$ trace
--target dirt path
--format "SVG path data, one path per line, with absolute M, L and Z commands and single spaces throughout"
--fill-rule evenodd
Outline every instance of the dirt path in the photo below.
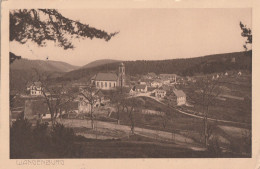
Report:
M 181 145 L 194 150 L 203 150 L 205 149 L 197 146 L 192 146 L 194 145 L 194 141 L 192 139 L 188 138 L 176 133 L 175 134 L 168 132 L 156 130 L 147 129 L 138 127 L 135 127 L 135 133 L 139 135 L 154 139 L 165 141 L 173 142 L 179 145 Z M 119 125 L 107 122 L 97 121 L 95 121 L 98 131 L 102 131 L 102 129 L 107 130 L 123 131 L 126 134 L 122 135 L 122 134 L 117 136 L 117 138 L 128 136 L 130 133 L 130 127 L 125 125 Z M 71 127 L 84 127 L 90 129 L 91 127 L 91 121 L 89 120 L 68 119 L 64 119 L 60 122 L 62 123 L 66 126 Z M 107 136 L 98 136 L 100 139 L 105 138 L 103 139 L 112 138 L 116 138 L 115 136 L 111 137 Z M 89 135 L 92 139 L 94 134 L 87 134 L 81 133 L 81 135 L 85 136 Z
M 235 124 L 249 125 L 251 124 L 241 122 L 237 122 L 233 121 L 225 120 L 216 119 L 212 118 L 208 118 L 208 120 L 213 121 L 228 123 Z M 181 110 L 171 107 L 172 108 L 179 112 L 179 113 L 192 117 L 203 119 L 204 117 L 197 115 L 185 112 Z M 166 105 L 166 104 L 153 97 L 144 95 L 138 95 L 133 97 L 148 97 L 158 102 L 159 103 L 164 104 L 162 105 Z

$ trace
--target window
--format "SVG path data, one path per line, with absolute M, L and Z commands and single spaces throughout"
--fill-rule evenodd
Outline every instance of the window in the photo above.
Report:
M 116 87 L 116 83 L 114 83 L 114 87 Z
M 101 82 L 101 86 L 103 89 L 103 82 Z
M 111 89 L 111 82 L 109 82 L 109 86 Z
M 99 82 L 97 82 L 97 87 L 99 87 Z
M 107 82 L 105 82 L 105 87 L 107 87 Z

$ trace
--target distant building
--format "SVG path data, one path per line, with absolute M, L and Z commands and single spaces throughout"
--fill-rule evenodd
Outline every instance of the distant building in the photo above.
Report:
M 133 92 L 137 92 L 140 93 L 138 92 L 146 93 L 147 91 L 147 85 L 137 84 L 139 85 L 135 85 L 132 89 Z M 131 92 L 131 91 L 130 90 L 130 92 Z
M 141 82 L 137 82 L 139 83 L 137 84 L 146 85 L 146 82 L 140 81 Z
M 153 79 L 157 78 L 157 75 L 155 73 L 151 72 L 149 73 L 145 76 L 147 79 Z
M 155 97 L 160 98 L 164 98 L 166 95 L 166 91 L 161 89 L 156 89 L 154 93 L 155 93 Z
M 228 72 L 227 73 L 226 71 L 225 76 L 228 76 Z
M 186 103 L 186 94 L 181 90 L 173 90 L 173 92 L 176 97 L 176 102 L 178 106 L 183 105 L 187 104 Z
M 234 56 L 231 60 L 231 63 L 235 63 L 236 62 L 236 58 Z
M 159 75 L 160 79 L 167 80 L 165 79 L 170 80 L 176 82 L 177 75 L 175 74 L 161 74 Z
M 39 96 L 43 95 L 43 91 L 42 84 L 41 82 L 31 82 L 27 84 L 27 91 L 30 91 L 30 95 L 35 96 Z
M 151 87 L 155 87 L 158 88 L 162 86 L 164 84 L 160 81 L 156 80 L 156 81 L 151 82 Z
M 242 74 L 241 70 L 240 72 L 239 70 L 238 75 L 241 76 Z
M 125 67 L 123 63 L 122 62 L 119 66 L 119 70 L 118 74 L 114 73 L 98 73 L 91 78 L 91 83 L 95 85 L 97 89 L 108 90 L 115 89 L 116 87 L 125 86 Z

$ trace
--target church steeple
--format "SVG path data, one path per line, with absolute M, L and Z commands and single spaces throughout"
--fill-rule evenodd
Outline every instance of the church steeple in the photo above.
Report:
M 119 77 L 119 86 L 121 87 L 125 85 L 125 67 L 124 63 L 120 63 L 119 68 L 119 75 L 118 73 Z

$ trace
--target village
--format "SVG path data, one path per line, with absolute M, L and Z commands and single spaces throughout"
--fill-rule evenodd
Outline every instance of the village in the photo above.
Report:
M 59 112 L 58 116 L 61 116 L 65 114 L 79 114 L 90 113 L 91 109 L 91 106 L 88 99 L 79 94 L 81 90 L 84 91 L 84 88 L 90 85 L 96 89 L 94 93 L 94 89 L 92 93 L 96 95 L 93 108 L 104 107 L 112 102 L 109 97 L 109 91 L 119 90 L 123 88 L 128 97 L 147 97 L 152 99 L 160 103 L 165 103 L 170 101 L 170 105 L 174 107 L 179 106 L 191 106 L 187 100 L 185 92 L 181 89 L 190 84 L 196 83 L 196 79 L 198 79 L 201 77 L 182 77 L 175 74 L 161 74 L 157 75 L 151 72 L 146 75 L 144 75 L 139 79 L 135 81 L 126 80 L 125 69 L 124 65 L 122 62 L 119 67 L 118 73 L 98 73 L 92 77 L 88 84 L 80 83 L 72 83 L 67 89 L 70 87 L 79 89 L 76 91 L 78 95 L 74 99 L 67 101 L 66 104 L 70 104 L 70 109 L 65 112 L 65 110 Z M 28 94 L 20 96 L 25 99 L 26 97 L 24 105 L 26 106 L 19 108 L 14 108 L 13 114 L 24 111 L 26 118 L 33 119 L 42 119 L 40 118 L 46 119 L 51 118 L 51 114 L 48 110 L 47 104 L 37 103 L 43 107 L 32 106 L 38 102 L 42 102 L 42 98 L 51 96 L 55 98 L 58 93 L 52 93 L 52 94 L 48 91 L 44 90 L 43 84 L 40 81 L 28 82 L 26 90 Z M 213 81 L 218 79 L 222 77 L 227 77 L 229 72 L 226 72 L 222 74 L 215 74 L 211 75 Z M 67 90 L 58 85 L 61 89 L 59 95 L 66 94 Z M 239 77 L 243 74 L 239 71 L 236 76 Z M 37 107 L 39 111 L 34 111 L 32 107 Z M 233 97 L 231 96 L 225 95 L 224 97 Z M 13 116 L 12 120 L 15 120 L 15 116 Z M 126 85 L 126 81 L 130 82 Z M 244 100 L 244 98 L 236 98 Z M 218 99 L 221 99 L 220 95 Z
M 9 81 L 9 97 L 10 159 L 29 158 L 43 159 L 48 158 L 222 158 L 247 158 L 252 157 L 252 44 L 251 18 L 252 12 L 248 10 L 212 10 L 198 9 L 194 10 L 129 9 L 125 10 L 117 9 L 110 10 L 96 9 L 91 10 L 35 9 L 14 9 L 9 11 L 10 22 Z
M 201 76 L 185 77 L 174 74 L 161 74 L 157 75 L 151 72 L 138 78 L 129 76 L 125 73 L 126 69 L 124 63 L 119 63 L 117 73 L 111 72 L 99 72 L 91 77 L 87 83 L 72 82 L 65 86 L 58 84 L 47 86 L 46 82 L 36 81 L 27 83 L 26 94 L 16 95 L 11 108 L 11 118 L 13 123 L 19 115 L 23 114 L 24 118 L 29 119 L 35 126 L 37 121 L 44 122 L 49 122 L 49 126 L 53 120 L 73 128 L 77 134 L 91 139 L 102 139 L 100 140 L 130 138 L 133 134 L 148 138 L 183 145 L 202 151 L 204 142 L 201 133 L 202 122 L 205 117 L 203 111 L 194 97 L 199 99 L 201 92 L 195 87 L 201 79 L 206 78 L 213 84 L 222 80 L 233 78 L 243 80 L 250 78 L 245 72 L 231 72 L 217 73 L 205 76 Z M 236 127 L 240 126 L 247 127 L 247 119 L 243 119 L 238 116 L 235 117 L 223 111 L 222 113 L 217 112 L 212 108 L 208 115 L 209 122 L 230 133 L 232 129 L 240 133 L 243 131 L 248 134 L 247 129 L 242 129 Z M 250 98 L 250 96 L 241 97 L 241 94 L 236 96 L 230 94 L 229 89 L 223 85 L 220 93 L 216 97 L 217 102 L 224 104 L 229 100 L 241 103 Z M 228 148 L 231 142 L 216 132 L 216 135 L 212 133 L 210 137 L 219 137 L 222 151 L 229 151 Z M 244 137 L 239 136 L 240 140 Z

